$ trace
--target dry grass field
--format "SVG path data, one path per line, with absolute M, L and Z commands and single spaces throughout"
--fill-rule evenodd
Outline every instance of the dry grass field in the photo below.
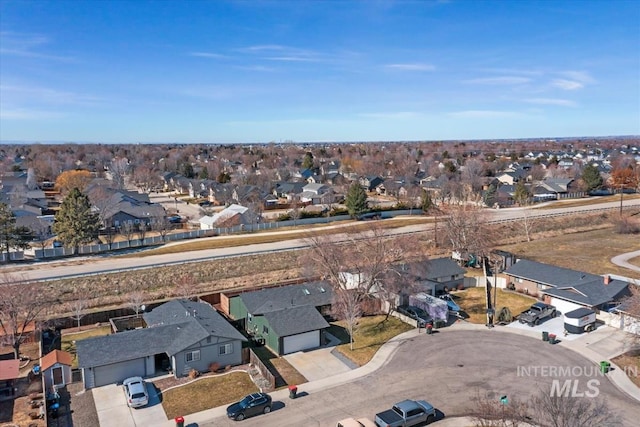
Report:
M 616 234 L 611 226 L 599 229 L 574 233 L 569 233 L 534 241 L 500 246 L 500 249 L 514 253 L 521 257 L 536 261 L 595 274 L 611 273 L 636 278 L 640 277 L 639 273 L 617 266 L 609 260 L 614 256 L 633 251 L 640 250 L 640 236 L 631 234 Z

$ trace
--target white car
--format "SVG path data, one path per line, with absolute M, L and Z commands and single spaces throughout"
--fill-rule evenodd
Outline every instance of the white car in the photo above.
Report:
M 356 419 L 352 418 L 349 418 L 342 420 L 337 423 L 337 427 L 377 427 L 374 422 L 366 418 L 360 418 Z
M 132 377 L 127 379 L 123 381 L 123 386 L 128 406 L 132 408 L 142 407 L 148 404 L 149 397 L 148 394 L 145 381 L 140 377 Z

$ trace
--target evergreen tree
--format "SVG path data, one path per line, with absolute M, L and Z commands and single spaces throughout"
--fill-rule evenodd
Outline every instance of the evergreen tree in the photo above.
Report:
M 421 202 L 420 206 L 423 212 L 429 212 L 434 206 L 433 200 L 432 199 L 430 193 L 423 189 L 422 192 L 421 198 Z
M 486 206 L 491 207 L 495 206 L 494 205 L 497 201 L 497 187 L 495 184 L 491 184 L 485 192 L 483 196 L 483 200 Z
M 193 167 L 190 163 L 186 162 L 182 164 L 182 175 L 186 178 L 192 179 L 195 178 L 195 173 Z
M 603 182 L 602 176 L 600 174 L 598 168 L 594 166 L 589 164 L 583 169 L 582 174 L 582 179 L 585 185 L 585 191 L 591 191 L 599 188 L 602 186 Z
M 349 189 L 345 198 L 345 205 L 347 209 L 350 216 L 354 217 L 364 212 L 368 209 L 367 200 L 367 196 L 365 191 L 357 181 L 352 183 Z
M 15 215 L 11 210 L 8 205 L 4 203 L 0 203 L 0 241 L 1 251 L 5 253 L 7 261 L 10 260 L 9 255 L 10 249 L 27 249 L 30 247 L 29 242 L 32 238 L 32 232 L 27 227 L 21 226 L 16 226 L 16 219 Z
M 313 158 L 313 154 L 310 152 L 306 152 L 302 163 L 302 167 L 305 169 L 309 169 L 313 168 L 314 164 Z
M 204 168 L 202 168 L 198 176 L 199 178 L 204 180 L 208 179 L 208 170 L 205 166 Z
M 518 181 L 516 185 L 514 195 L 513 197 L 516 202 L 521 205 L 525 204 L 529 201 L 530 197 L 531 196 L 529 191 L 526 187 L 523 181 Z
M 64 246 L 76 248 L 82 244 L 88 243 L 95 239 L 100 227 L 100 222 L 99 215 L 91 211 L 91 205 L 88 197 L 75 187 L 63 201 L 59 211 L 56 215 L 53 230 L 58 236 L 58 240 L 62 242 Z

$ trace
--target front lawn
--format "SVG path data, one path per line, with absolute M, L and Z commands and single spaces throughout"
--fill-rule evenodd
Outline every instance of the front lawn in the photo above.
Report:
M 259 391 L 247 373 L 241 372 L 232 372 L 228 374 L 203 378 L 169 390 L 162 393 L 162 404 L 168 419 L 173 419 L 179 416 L 184 416 L 216 407 L 232 404 L 248 394 Z
M 409 330 L 414 329 L 414 327 L 394 317 L 390 317 L 386 322 L 380 323 L 386 317 L 382 315 L 378 316 L 370 316 L 361 318 L 359 326 L 354 335 L 353 351 L 350 349 L 349 336 L 345 328 L 345 321 L 334 322 L 328 332 L 340 339 L 344 343 L 336 346 L 336 350 L 359 366 L 362 366 L 369 362 L 381 346 L 392 338 L 400 334 Z
M 81 340 L 93 337 L 109 335 L 111 332 L 111 326 L 102 326 L 78 332 L 74 332 L 71 330 L 64 331 L 61 338 L 61 350 L 73 354 L 73 360 L 72 369 L 77 369 L 78 365 L 77 354 L 75 342 Z
M 618 356 L 611 360 L 622 369 L 636 386 L 640 387 L 640 350 L 633 350 Z
M 474 287 L 461 291 L 451 292 L 456 302 L 465 313 L 469 315 L 468 321 L 472 323 L 485 324 L 487 320 L 486 313 L 486 289 L 483 287 Z M 497 307 L 496 311 L 506 306 L 510 309 L 512 316 L 518 315 L 524 311 L 537 301 L 536 299 L 513 291 L 506 291 L 502 289 L 497 289 Z

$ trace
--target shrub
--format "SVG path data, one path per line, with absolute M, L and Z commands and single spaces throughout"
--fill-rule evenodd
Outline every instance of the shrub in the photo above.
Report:
M 220 368 L 220 364 L 218 362 L 214 362 L 209 364 L 209 371 L 213 373 L 217 372 Z
M 188 375 L 189 377 L 189 378 L 193 379 L 197 378 L 200 374 L 199 373 L 196 369 L 191 369 Z
M 636 234 L 640 233 L 640 222 L 633 219 L 629 216 L 625 216 L 617 219 L 613 221 L 614 225 L 615 232 L 619 234 Z

